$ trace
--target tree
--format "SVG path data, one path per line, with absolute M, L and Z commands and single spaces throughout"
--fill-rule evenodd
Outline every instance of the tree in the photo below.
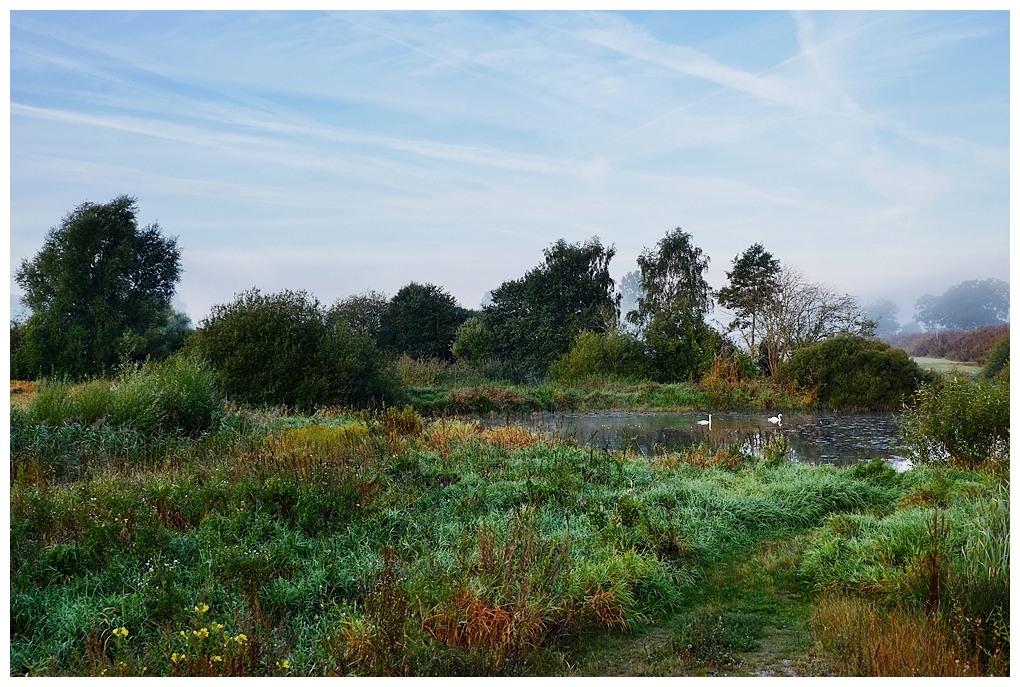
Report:
M 608 267 L 615 252 L 615 247 L 604 248 L 597 236 L 584 243 L 570 244 L 561 239 L 544 251 L 545 261 L 519 279 L 507 281 L 492 292 L 492 303 L 483 309 L 483 319 L 493 335 L 493 343 L 496 356 L 503 360 L 533 368 L 544 373 L 553 360 L 568 351 L 579 333 L 583 331 L 603 332 L 616 323 L 618 302 Z
M 339 316 L 345 319 L 353 332 L 370 336 L 374 341 L 378 342 L 383 318 L 389 305 L 389 301 L 385 294 L 371 290 L 362 293 L 349 296 L 336 302 L 332 310 Z
M 897 319 L 899 308 L 894 302 L 886 298 L 880 298 L 868 306 L 866 313 L 866 318 L 876 323 L 875 333 L 876 337 L 895 336 L 900 330 L 900 325 Z
M 463 360 L 474 367 L 479 367 L 493 355 L 493 340 L 492 335 L 481 317 L 473 316 L 464 321 L 457 330 L 457 334 L 451 351 L 458 360 Z
M 468 316 L 468 312 L 459 306 L 453 296 L 447 293 L 440 287 L 430 284 L 422 285 L 412 282 L 399 290 L 389 303 L 381 318 L 379 336 L 380 346 L 398 353 L 405 353 L 413 358 L 437 358 L 453 360 L 451 349 L 458 327 Z
M 914 319 L 925 326 L 929 331 L 942 328 L 957 329 L 968 329 L 986 325 L 1000 324 L 1009 320 L 1009 284 L 999 279 L 988 279 L 983 281 L 977 280 L 964 281 L 950 288 L 939 297 L 927 294 L 918 299 L 915 306 L 916 313 Z
M 632 270 L 624 275 L 619 284 L 619 292 L 620 296 L 619 309 L 621 316 L 621 326 L 632 333 L 636 333 L 636 327 L 629 318 L 629 312 L 636 311 L 638 298 L 642 296 L 643 292 L 641 288 L 641 274 L 639 270 Z
M 837 292 L 826 285 L 806 281 L 802 275 L 792 268 L 784 267 L 780 273 L 776 290 L 761 313 L 760 321 L 762 338 L 759 347 L 759 353 L 770 374 L 775 374 L 783 362 L 787 360 L 799 349 L 841 334 L 873 336 L 875 323 L 867 319 L 863 308 L 854 296 Z
M 659 241 L 654 249 L 645 249 L 637 260 L 641 273 L 641 294 L 637 300 L 637 309 L 627 314 L 628 319 L 637 326 L 651 352 L 659 377 L 666 382 L 689 378 L 704 370 L 711 361 L 720 337 L 705 324 L 705 318 L 712 308 L 711 289 L 704 278 L 710 259 L 700 248 L 693 245 L 690 235 L 678 227 Z
M 303 291 L 286 291 L 265 296 L 255 288 L 238 295 L 232 303 L 214 306 L 209 316 L 204 320 L 191 345 L 210 364 L 225 394 L 244 403 L 279 405 L 308 409 L 324 405 L 346 404 L 371 405 L 383 400 L 393 400 L 395 389 L 382 372 L 380 354 L 368 334 L 354 334 L 341 313 L 335 310 L 324 312 L 318 301 Z
M 749 351 L 754 352 L 756 348 L 760 314 L 773 297 L 778 287 L 778 281 L 781 270 L 780 262 L 758 242 L 733 259 L 733 270 L 725 273 L 730 284 L 719 290 L 717 297 L 719 304 L 735 313 L 735 317 L 729 327 L 729 331 L 739 330 Z
M 24 326 L 24 338 L 12 361 L 23 376 L 54 374 L 78 378 L 110 371 L 126 359 L 141 359 L 150 352 L 150 346 L 138 343 L 158 340 L 156 329 L 165 328 L 174 314 L 169 304 L 181 275 L 180 254 L 175 237 L 164 237 L 157 222 L 140 229 L 137 223 L 137 201 L 122 195 L 105 204 L 82 203 L 63 218 L 60 225 L 49 230 L 42 249 L 32 260 L 23 260 L 14 278 L 25 291 L 24 302 L 34 312 Z

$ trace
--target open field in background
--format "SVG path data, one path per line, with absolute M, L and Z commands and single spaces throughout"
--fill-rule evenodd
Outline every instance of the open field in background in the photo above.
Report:
M 847 469 L 794 465 L 784 460 L 781 443 L 757 458 L 732 449 L 693 449 L 646 458 L 539 437 L 523 426 L 484 428 L 472 422 L 443 419 L 426 423 L 413 410 L 308 416 L 232 408 L 211 431 L 194 437 L 141 438 L 133 429 L 100 423 L 36 426 L 12 408 L 11 519 L 11 669 L 14 674 L 103 675 L 505 675 L 1008 674 L 1008 469 L 916 468 L 900 475 L 880 461 Z M 902 655 L 875 653 L 875 637 L 895 638 Z
M 975 363 L 969 363 L 940 358 L 914 357 L 912 358 L 921 368 L 945 375 L 950 375 L 954 373 L 964 373 L 975 380 L 982 371 L 982 366 Z

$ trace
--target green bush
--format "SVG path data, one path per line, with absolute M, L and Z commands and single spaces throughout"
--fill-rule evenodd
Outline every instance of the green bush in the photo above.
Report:
M 988 359 L 981 373 L 981 378 L 989 380 L 993 379 L 1010 363 L 1009 339 L 1009 335 L 997 342 L 989 353 Z
M 479 367 L 492 357 L 493 351 L 493 337 L 491 332 L 480 317 L 470 317 L 462 323 L 458 329 L 452 347 L 452 352 L 458 361 L 462 360 L 475 367 Z
M 215 380 L 207 368 L 196 360 L 182 356 L 177 356 L 166 361 L 149 363 L 143 366 L 126 368 L 113 381 L 97 380 L 78 385 L 52 380 L 44 381 L 26 411 L 28 421 L 38 424 L 44 423 L 54 427 L 75 423 L 90 425 L 106 424 L 115 427 L 130 427 L 147 436 L 176 431 L 193 436 L 212 427 L 222 414 L 222 405 L 215 390 Z
M 383 373 L 379 352 L 368 335 L 354 333 L 340 312 L 324 312 L 318 301 L 304 292 L 285 291 L 265 296 L 255 289 L 240 294 L 231 304 L 215 306 L 191 342 L 192 348 L 211 365 L 224 392 L 230 397 L 245 403 L 280 405 L 307 409 L 323 405 L 348 404 L 367 405 L 394 398 L 398 384 Z
M 850 335 L 840 335 L 800 349 L 780 370 L 780 379 L 795 381 L 802 389 L 815 389 L 815 405 L 838 410 L 896 410 L 923 382 L 932 380 L 934 376 L 921 370 L 904 352 L 876 339 Z
M 972 468 L 988 461 L 1009 461 L 1009 381 L 997 384 L 983 381 L 976 383 L 959 379 L 938 384 L 926 384 L 919 389 L 911 405 L 904 413 L 901 423 L 901 434 L 905 444 L 912 450 L 914 461 L 926 463 L 948 462 Z
M 613 331 L 602 334 L 586 331 L 580 333 L 569 351 L 554 361 L 549 370 L 549 379 L 564 384 L 578 384 L 586 382 L 616 380 L 635 380 L 646 379 L 652 375 L 651 367 L 639 341 L 634 337 L 624 333 Z

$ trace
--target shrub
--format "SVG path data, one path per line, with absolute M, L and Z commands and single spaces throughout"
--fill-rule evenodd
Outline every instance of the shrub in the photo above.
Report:
M 989 353 L 987 362 L 982 370 L 981 375 L 982 379 L 993 379 L 1008 365 L 1010 360 L 1009 341 L 1008 333 L 1004 338 L 998 341 Z
M 147 436 L 176 431 L 189 435 L 196 435 L 212 426 L 222 416 L 222 405 L 216 392 L 213 376 L 201 362 L 184 356 L 177 356 L 166 361 L 149 363 L 144 366 L 125 368 L 114 381 L 98 380 L 78 385 L 49 380 L 43 382 L 27 409 L 31 421 L 56 426 L 73 423 L 90 425 L 103 423 L 116 427 L 130 427 Z
M 919 389 L 912 403 L 903 414 L 900 432 L 905 443 L 911 450 L 915 461 L 924 463 L 947 462 L 968 467 L 975 467 L 987 461 L 1009 460 L 1009 383 L 972 382 L 960 379 L 937 384 L 926 384 Z
M 780 379 L 795 381 L 802 389 L 816 389 L 815 404 L 837 410 L 897 410 L 922 382 L 932 380 L 934 376 L 921 370 L 904 352 L 876 339 L 847 335 L 840 335 L 801 349 L 781 368 Z
M 633 336 L 616 331 L 600 334 L 587 331 L 580 333 L 569 351 L 553 362 L 549 370 L 549 375 L 552 380 L 565 384 L 578 384 L 586 382 L 614 380 L 632 380 L 647 379 L 651 374 L 651 367 L 639 341 Z
M 240 294 L 231 304 L 215 306 L 193 341 L 193 347 L 213 368 L 224 392 L 235 400 L 255 404 L 283 405 L 305 409 L 328 404 L 371 404 L 397 395 L 397 384 L 382 372 L 379 353 L 368 334 L 354 334 L 340 312 L 324 312 L 318 301 L 303 292 L 284 291 L 273 295 L 264 295 L 255 289 Z
M 452 347 L 452 353 L 459 361 L 463 360 L 474 367 L 479 367 L 493 355 L 493 338 L 491 332 L 480 317 L 470 317 L 459 326 Z

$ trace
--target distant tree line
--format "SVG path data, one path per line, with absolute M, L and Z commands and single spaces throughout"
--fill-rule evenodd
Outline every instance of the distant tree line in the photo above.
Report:
M 704 280 L 710 259 L 688 233 L 677 227 L 639 255 L 636 270 L 626 274 L 618 289 L 608 270 L 616 251 L 596 237 L 575 244 L 560 240 L 547 247 L 538 266 L 493 288 L 480 310 L 465 309 L 441 286 L 411 282 L 390 298 L 374 290 L 348 296 L 327 307 L 303 291 L 263 294 L 255 288 L 236 295 L 232 302 L 215 306 L 196 329 L 169 305 L 181 273 L 179 246 L 155 225 L 138 228 L 136 200 L 123 195 L 106 204 L 83 203 L 51 230 L 41 251 L 15 273 L 33 315 L 11 325 L 11 378 L 62 377 L 73 380 L 109 374 L 124 364 L 164 358 L 177 351 L 198 357 L 214 371 L 225 394 L 242 402 L 307 408 L 327 404 L 367 405 L 398 402 L 403 392 L 390 363 L 400 356 L 470 366 L 497 380 L 534 383 L 548 377 L 568 384 L 594 379 L 697 381 L 721 358 L 732 359 L 747 376 L 779 376 L 814 385 L 828 374 L 819 361 L 853 361 L 856 366 L 913 375 L 902 360 L 889 358 L 888 347 L 873 338 L 891 314 L 863 307 L 855 297 L 811 281 L 756 243 L 733 258 L 724 286 L 715 293 Z M 1008 294 L 991 281 L 957 286 L 939 299 L 924 300 L 923 316 L 931 323 L 949 322 L 948 313 L 965 306 L 977 319 L 1008 315 Z M 717 304 L 733 315 L 728 327 L 717 329 L 706 321 Z

